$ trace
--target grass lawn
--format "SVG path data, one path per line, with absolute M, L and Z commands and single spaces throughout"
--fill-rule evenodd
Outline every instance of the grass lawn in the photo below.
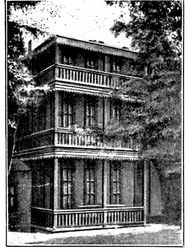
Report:
M 182 243 L 181 234 L 180 230 L 174 230 L 164 229 L 162 230 L 157 232 L 137 233 L 138 234 L 133 233 L 129 233 L 125 234 L 123 233 L 116 235 L 108 235 L 84 236 L 75 237 L 59 238 L 51 239 L 47 241 L 31 243 L 29 244 L 36 245 L 87 245 L 91 244 L 92 245 L 116 245 L 114 244 L 121 245 L 170 245 L 174 246 L 179 245 L 181 246 Z

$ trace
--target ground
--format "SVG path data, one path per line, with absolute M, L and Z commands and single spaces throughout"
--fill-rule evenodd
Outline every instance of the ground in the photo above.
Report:
M 149 224 L 145 227 L 125 228 L 120 228 L 104 229 L 81 231 L 58 233 L 51 234 L 36 232 L 38 233 L 31 233 L 9 232 L 7 234 L 7 246 L 50 246 L 54 245 L 61 246 L 67 245 L 78 246 L 94 245 L 92 246 L 105 245 L 110 245 L 114 246 L 117 245 L 121 246 L 128 245 L 134 246 L 135 245 L 139 246 L 143 245 L 160 246 L 183 246 L 183 237 L 182 231 L 179 226 L 160 224 Z

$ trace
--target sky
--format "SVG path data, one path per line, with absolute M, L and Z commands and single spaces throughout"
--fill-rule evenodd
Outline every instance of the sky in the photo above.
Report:
M 103 41 L 104 43 L 119 47 L 130 47 L 130 40 L 125 37 L 124 33 L 115 38 L 114 34 L 110 30 L 115 20 L 119 18 L 120 14 L 123 14 L 124 20 L 127 22 L 129 19 L 129 12 L 127 7 L 123 8 L 116 6 L 108 6 L 104 0 L 44 0 L 40 3 L 39 3 L 35 9 L 32 8 L 26 12 L 22 12 L 21 10 L 14 11 L 11 18 L 19 22 L 39 27 L 47 31 L 51 34 L 55 34 L 79 39 L 84 40 L 92 40 Z M 37 40 L 33 40 L 33 48 L 40 44 L 44 39 L 39 39 Z M 26 40 L 31 39 L 26 36 Z

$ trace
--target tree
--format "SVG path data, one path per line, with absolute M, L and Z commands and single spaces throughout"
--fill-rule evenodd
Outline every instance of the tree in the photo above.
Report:
M 15 20 L 12 17 L 12 13 L 18 10 L 22 10 L 23 13 L 35 8 L 40 1 L 8 1 L 7 4 L 7 70 L 8 68 L 7 77 L 7 100 L 8 108 L 7 112 L 8 124 L 8 160 L 9 172 L 11 168 L 15 145 L 15 140 L 18 126 L 21 115 L 23 114 L 34 101 L 38 102 L 39 98 L 49 90 L 46 86 L 37 87 L 33 78 L 32 73 L 29 66 L 30 64 L 30 58 L 26 56 L 26 52 L 24 40 L 25 39 L 24 34 L 29 33 L 31 37 L 37 38 L 41 35 L 45 35 L 46 31 L 41 29 L 41 24 L 38 25 L 30 23 L 25 23 L 22 21 Z M 53 15 L 53 9 L 52 12 Z
M 136 102 L 127 102 L 123 112 L 125 128 L 121 130 L 122 135 L 127 134 L 140 139 L 141 147 L 139 153 L 140 159 L 153 163 L 159 173 L 160 179 L 162 183 L 162 190 L 165 186 L 165 178 L 164 171 L 167 166 L 181 161 L 181 129 L 182 115 L 181 100 L 182 96 L 181 87 L 181 67 L 182 45 L 182 5 L 181 1 L 129 1 L 126 3 L 121 2 L 113 3 L 111 1 L 107 4 L 117 4 L 122 8 L 127 6 L 130 11 L 130 21 L 125 23 L 124 16 L 120 16 L 111 29 L 117 37 L 121 32 L 125 32 L 126 37 L 132 37 L 132 42 L 131 46 L 140 53 L 139 62 L 143 67 L 147 69 L 147 74 L 141 81 L 137 80 L 131 80 L 125 83 L 125 87 L 114 94 L 118 98 L 122 95 L 131 95 Z

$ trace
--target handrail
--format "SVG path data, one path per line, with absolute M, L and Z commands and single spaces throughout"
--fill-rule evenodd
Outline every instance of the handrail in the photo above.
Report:
M 110 211 L 120 211 L 124 210 L 125 211 L 142 210 L 144 209 L 143 205 L 142 207 L 133 207 L 121 206 L 121 203 L 119 207 L 111 208 L 107 207 L 103 208 L 104 207 L 92 208 L 85 208 L 63 209 L 55 210 L 51 209 L 36 207 L 31 207 L 31 209 L 38 210 L 43 212 L 47 212 L 51 213 L 51 212 L 55 214 L 68 213 L 78 213 L 93 212 Z

